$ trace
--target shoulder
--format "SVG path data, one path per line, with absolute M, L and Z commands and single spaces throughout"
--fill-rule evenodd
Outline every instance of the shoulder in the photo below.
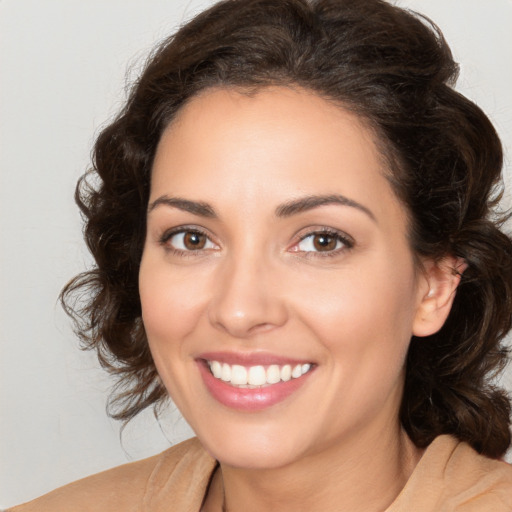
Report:
M 492 459 L 479 454 L 466 444 L 458 442 L 455 447 L 446 465 L 444 473 L 444 479 L 446 483 L 447 493 L 452 495 L 461 503 L 457 511 L 466 512 L 480 511 L 484 510 L 500 512 L 512 512 L 512 466 L 504 461 Z
M 5 512 L 67 512 L 71 510 L 78 512 L 99 512 L 138 511 L 146 509 L 147 500 L 153 500 L 160 491 L 171 492 L 173 487 L 181 488 L 185 480 L 189 482 L 190 475 L 195 475 L 195 481 L 199 493 L 203 491 L 216 463 L 204 450 L 197 439 L 193 438 L 177 445 L 159 454 L 140 461 L 127 464 L 96 474 L 66 485 L 28 503 L 10 509 Z
M 421 512 L 512 512 L 512 466 L 502 461 L 491 459 L 479 454 L 468 445 L 450 436 L 440 436 L 428 447 L 402 492 L 387 512 L 399 512 L 413 510 Z

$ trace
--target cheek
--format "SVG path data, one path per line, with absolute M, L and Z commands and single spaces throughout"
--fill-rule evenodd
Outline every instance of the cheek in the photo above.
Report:
M 296 309 L 303 325 L 307 326 L 322 347 L 323 362 L 327 371 L 325 380 L 331 384 L 325 388 L 325 402 L 337 404 L 359 421 L 358 425 L 366 421 L 385 404 L 399 403 L 402 391 L 405 360 L 410 340 L 412 320 L 411 296 L 412 284 L 405 278 L 402 286 L 393 279 L 376 282 L 375 275 L 354 271 L 339 276 L 338 283 L 327 280 L 320 286 L 310 286 L 309 293 L 302 295 L 300 304 L 296 304 Z M 337 416 L 332 420 L 334 425 L 345 420 Z
M 143 321 L 151 347 L 157 343 L 166 343 L 185 338 L 196 327 L 207 300 L 207 284 L 191 272 L 177 272 L 164 264 L 153 262 L 149 259 L 142 261 L 139 278 L 139 289 Z
M 153 359 L 159 374 L 173 401 L 182 412 L 186 411 L 191 400 L 187 399 L 192 394 L 188 377 L 193 373 L 195 366 L 188 353 L 187 337 L 196 328 L 204 308 L 202 300 L 205 296 L 204 284 L 192 275 L 182 275 L 160 259 L 145 255 L 141 263 L 139 278 L 139 290 L 142 309 L 142 317 Z
M 412 333 L 412 325 L 414 317 L 415 292 L 413 270 L 405 264 L 399 272 L 389 265 L 364 265 L 342 271 L 334 277 L 328 276 L 308 282 L 303 279 L 302 286 L 303 292 L 295 294 L 295 309 L 302 320 L 332 354 L 344 361 L 358 364 L 360 368 L 367 366 L 377 368 L 381 367 L 380 361 L 387 358 L 402 364 Z

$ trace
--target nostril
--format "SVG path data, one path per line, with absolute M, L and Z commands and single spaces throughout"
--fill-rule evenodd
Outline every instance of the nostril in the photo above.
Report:
M 250 310 L 246 312 L 237 311 L 230 314 L 226 311 L 212 310 L 209 315 L 211 324 L 218 329 L 228 333 L 233 336 L 241 338 L 264 332 L 267 332 L 285 323 L 275 315 L 275 312 L 267 314 L 264 310 Z M 261 320 L 267 316 L 268 320 Z

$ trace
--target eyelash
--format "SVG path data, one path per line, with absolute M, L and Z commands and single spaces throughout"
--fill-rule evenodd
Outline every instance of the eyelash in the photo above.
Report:
M 344 233 L 327 227 L 322 227 L 313 231 L 309 231 L 300 237 L 298 242 L 294 243 L 291 252 L 297 253 L 301 253 L 303 257 L 311 258 L 312 257 L 331 257 L 339 255 L 341 253 L 352 249 L 355 244 L 353 239 Z M 175 255 L 189 257 L 198 256 L 204 253 L 205 250 L 211 250 L 211 248 L 204 249 L 188 250 L 179 249 L 169 244 L 169 241 L 175 236 L 181 234 L 195 234 L 206 237 L 209 243 L 216 245 L 208 234 L 204 231 L 195 227 L 190 227 L 182 226 L 164 232 L 159 239 L 159 243 L 168 251 Z M 307 251 L 295 249 L 302 242 L 309 238 L 322 235 L 333 238 L 337 242 L 341 243 L 342 247 L 327 251 Z
M 181 226 L 164 232 L 159 239 L 159 244 L 163 246 L 170 253 L 183 257 L 189 257 L 198 256 L 204 253 L 205 250 L 209 250 L 210 248 L 206 249 L 200 248 L 196 250 L 183 250 L 172 246 L 169 242 L 174 236 L 181 234 L 185 235 L 188 234 L 194 234 L 205 237 L 209 243 L 214 244 L 212 241 L 210 236 L 204 231 L 195 227 Z
M 333 250 L 325 251 L 301 251 L 297 250 L 292 252 L 301 252 L 303 256 L 308 258 L 313 257 L 334 257 L 353 248 L 355 244 L 353 239 L 344 233 L 334 229 L 325 227 L 324 227 L 308 232 L 299 238 L 299 242 L 293 245 L 296 247 L 307 238 L 318 236 L 325 236 L 332 237 L 337 242 L 341 242 L 342 247 Z

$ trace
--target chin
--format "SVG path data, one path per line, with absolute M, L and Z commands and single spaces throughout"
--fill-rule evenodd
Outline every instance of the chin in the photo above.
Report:
M 211 428 L 206 432 L 197 432 L 198 437 L 207 451 L 222 464 L 237 468 L 256 469 L 273 469 L 285 466 L 304 456 L 304 448 L 305 442 L 290 437 L 287 433 L 287 429 L 280 427 L 258 427 L 248 428 L 243 426 L 237 427 L 232 425 L 227 428 L 225 424 L 220 432 L 213 432 Z

